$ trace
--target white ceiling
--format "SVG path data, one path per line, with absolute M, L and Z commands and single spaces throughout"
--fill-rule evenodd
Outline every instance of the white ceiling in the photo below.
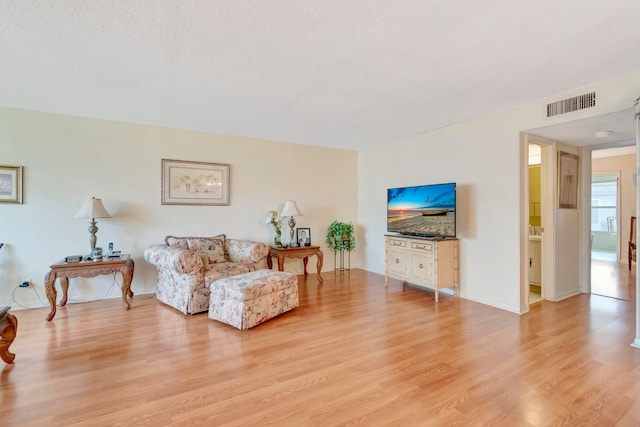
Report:
M 242 0 L 99 0 L 0 0 L 0 105 L 10 107 L 321 146 L 359 150 L 431 130 L 640 69 L 640 1 L 528 0 L 401 0 Z
M 616 145 L 626 145 L 635 144 L 636 132 L 636 125 L 634 117 L 635 112 L 633 108 L 597 116 L 586 119 L 575 120 L 542 128 L 526 131 L 528 133 L 548 138 L 580 147 L 604 145 L 608 145 L 620 142 Z M 598 134 L 605 131 L 608 135 L 604 136 Z

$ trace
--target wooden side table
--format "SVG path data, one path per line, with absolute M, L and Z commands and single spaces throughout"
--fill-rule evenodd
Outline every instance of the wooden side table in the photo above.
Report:
M 6 363 L 13 363 L 16 354 L 9 352 L 9 347 L 16 338 L 18 322 L 16 317 L 9 312 L 10 307 L 0 307 L 0 330 L 1 334 L 0 343 L 0 358 Z
M 271 246 L 269 250 L 269 254 L 267 258 L 267 264 L 269 269 L 273 269 L 272 257 L 276 257 L 278 261 L 278 271 L 284 271 L 284 261 L 285 257 L 292 258 L 302 258 L 304 267 L 304 277 L 306 278 L 308 274 L 307 271 L 308 256 L 317 256 L 317 275 L 319 283 L 323 283 L 323 279 L 321 275 L 321 271 L 323 263 L 323 254 L 319 246 L 307 246 L 288 248 L 279 248 Z
M 134 263 L 129 255 L 123 255 L 118 258 L 112 259 L 106 258 L 102 261 L 85 261 L 74 263 L 68 263 L 62 260 L 50 266 L 50 270 L 45 277 L 45 288 L 47 297 L 50 303 L 51 311 L 46 317 L 46 321 L 51 321 L 54 317 L 56 313 L 56 303 L 57 293 L 55 287 L 55 279 L 59 277 L 63 295 L 60 306 L 64 306 L 67 302 L 69 282 L 68 278 L 79 277 L 85 277 L 90 278 L 95 276 L 115 273 L 119 272 L 123 275 L 122 288 L 122 298 L 123 304 L 128 311 L 130 308 L 130 303 L 127 298 L 133 298 L 133 293 L 130 289 L 134 271 Z

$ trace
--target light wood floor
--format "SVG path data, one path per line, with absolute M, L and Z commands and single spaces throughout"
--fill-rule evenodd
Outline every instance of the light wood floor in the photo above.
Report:
M 319 286 L 314 276 L 300 283 L 301 307 L 245 332 L 208 319 L 206 314 L 186 316 L 146 295 L 136 296 L 131 311 L 122 310 L 118 299 L 60 307 L 53 322 L 44 321 L 49 308 L 15 311 L 19 321 L 18 337 L 10 350 L 17 354 L 15 365 L 5 365 L 1 373 L 0 426 L 97 426 L 140 425 L 337 426 L 342 425 L 383 426 L 629 426 L 640 425 L 640 350 L 629 347 L 634 338 L 634 303 L 595 295 L 580 295 L 554 304 L 543 300 L 522 316 L 443 294 L 436 305 L 432 292 L 404 286 L 393 280 L 385 290 L 383 276 L 352 269 L 351 273 L 326 273 L 324 285 Z
M 632 268 L 630 272 L 628 264 L 619 263 L 614 261 L 607 261 L 592 259 L 591 264 L 591 292 L 595 294 L 612 297 L 634 302 L 636 301 L 636 276 L 635 271 L 636 265 L 632 263 Z

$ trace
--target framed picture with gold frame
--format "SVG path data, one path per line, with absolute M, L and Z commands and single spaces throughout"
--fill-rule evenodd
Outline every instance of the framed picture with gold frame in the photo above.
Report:
M 577 155 L 559 151 L 558 154 L 558 207 L 562 209 L 577 209 L 578 205 L 579 162 L 579 158 Z
M 204 162 L 162 159 L 162 195 L 161 204 L 166 205 L 230 205 L 229 193 L 230 165 Z
M 0 165 L 0 202 L 5 203 L 14 203 L 23 204 L 23 166 L 12 166 Z

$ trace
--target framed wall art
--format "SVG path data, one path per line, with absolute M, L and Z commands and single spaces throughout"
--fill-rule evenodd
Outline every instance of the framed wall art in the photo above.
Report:
M 0 165 L 0 202 L 5 203 L 15 203 L 22 204 L 23 185 L 22 181 L 23 171 L 23 166 L 10 166 Z
M 162 159 L 162 195 L 161 204 L 166 205 L 213 205 L 228 206 L 230 202 L 229 192 L 230 182 L 230 164 L 224 164 L 190 161 Z
M 311 237 L 310 228 L 296 228 L 296 242 L 297 240 L 299 246 L 311 246 Z
M 579 157 L 576 155 L 560 151 L 558 154 L 558 207 L 562 209 L 577 209 L 578 205 L 578 183 Z

